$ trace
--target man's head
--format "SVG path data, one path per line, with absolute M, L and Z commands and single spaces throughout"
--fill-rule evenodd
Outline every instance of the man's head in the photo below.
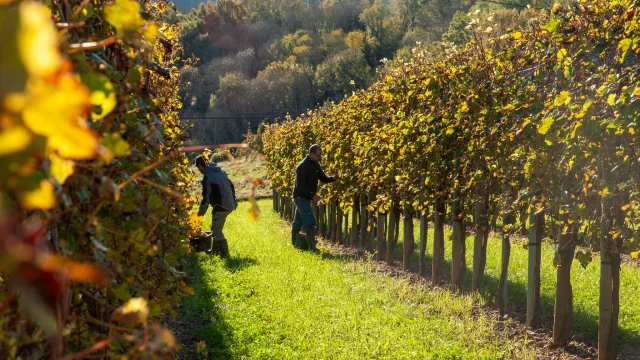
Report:
M 320 146 L 321 145 L 315 144 L 309 148 L 309 156 L 313 161 L 318 162 L 321 160 L 322 156 L 322 150 Z
M 203 175 L 207 166 L 207 162 L 203 155 L 199 155 L 195 160 L 195 164 L 199 171 L 200 171 Z

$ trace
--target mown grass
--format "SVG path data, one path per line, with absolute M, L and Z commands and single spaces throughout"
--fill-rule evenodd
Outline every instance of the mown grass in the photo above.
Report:
M 185 298 L 181 312 L 188 319 L 204 323 L 197 334 L 208 343 L 209 358 L 308 359 L 360 359 L 364 358 L 395 359 L 462 359 L 534 358 L 534 350 L 521 340 L 510 339 L 497 323 L 477 310 L 484 302 L 482 298 L 465 295 L 454 295 L 443 289 L 432 289 L 410 284 L 407 278 L 393 278 L 375 271 L 376 265 L 368 261 L 357 261 L 325 252 L 321 255 L 298 251 L 291 246 L 289 227 L 271 209 L 271 199 L 259 201 L 262 212 L 258 223 L 250 223 L 247 218 L 248 204 L 244 201 L 229 218 L 225 230 L 229 243 L 231 258 L 227 260 L 198 254 L 186 262 L 195 296 Z M 207 214 L 205 228 L 210 221 Z
M 573 261 L 571 273 L 574 307 L 574 316 L 571 329 L 593 341 L 597 340 L 600 259 L 595 253 L 593 261 L 584 269 L 577 260 Z M 640 351 L 640 267 L 634 264 L 623 263 L 621 274 L 619 328 L 618 343 L 625 346 L 629 352 Z M 512 240 L 508 287 L 510 306 L 522 313 L 526 312 L 528 257 L 528 251 L 523 245 L 524 241 Z M 543 316 L 549 323 L 553 317 L 556 281 L 556 269 L 553 264 L 554 246 L 548 239 L 543 243 L 541 270 L 541 310 Z M 501 268 L 501 241 L 497 234 L 491 234 L 488 245 L 486 271 L 481 295 L 487 303 L 493 303 L 497 292 Z M 465 276 L 465 286 L 470 289 L 473 260 L 473 236 L 468 236 L 466 249 L 467 269 Z M 451 236 L 450 228 L 445 228 L 445 279 L 450 280 Z M 433 224 L 430 225 L 427 248 L 427 261 L 430 274 L 433 243 Z M 399 244 L 394 254 L 397 259 L 402 259 L 403 232 L 401 227 L 400 232 Z M 416 244 L 418 240 L 418 224 L 416 220 L 415 225 Z M 417 250 L 412 261 L 417 265 L 418 257 Z

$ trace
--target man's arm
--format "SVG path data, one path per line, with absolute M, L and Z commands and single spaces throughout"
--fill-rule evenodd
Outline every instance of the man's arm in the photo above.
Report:
M 319 180 L 323 182 L 324 183 L 330 183 L 335 181 L 337 180 L 333 177 L 330 177 L 326 175 L 322 169 L 322 168 L 318 163 L 319 173 Z
M 202 196 L 203 198 L 200 204 L 199 210 L 198 212 L 198 216 L 203 216 L 206 212 L 208 208 L 210 201 L 210 188 L 211 187 L 207 186 L 207 180 L 205 176 L 202 181 L 203 194 Z

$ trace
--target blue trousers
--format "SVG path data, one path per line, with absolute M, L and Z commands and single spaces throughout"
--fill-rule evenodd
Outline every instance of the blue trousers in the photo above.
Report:
M 295 235 L 301 230 L 303 226 L 306 228 L 313 227 L 315 228 L 316 224 L 316 220 L 311 205 L 311 201 L 307 199 L 303 198 L 294 198 L 294 202 L 296 206 L 295 216 L 294 221 L 292 225 L 292 237 L 295 238 Z

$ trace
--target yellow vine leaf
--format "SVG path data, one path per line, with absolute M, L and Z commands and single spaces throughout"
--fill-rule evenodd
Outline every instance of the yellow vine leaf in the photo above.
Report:
M 47 148 L 50 150 L 56 150 L 63 157 L 71 159 L 87 159 L 95 157 L 97 147 L 97 143 L 96 135 L 90 130 L 77 127 L 68 127 L 62 132 L 50 137 L 47 143 Z
M 163 328 L 158 328 L 153 339 L 153 344 L 161 346 L 159 347 L 164 347 L 168 349 L 172 349 L 176 346 L 176 341 L 175 337 L 171 331 L 167 329 Z
M 92 117 L 94 120 L 101 119 L 113 111 L 117 103 L 114 87 L 110 80 L 105 75 L 90 73 L 81 76 L 82 82 L 87 86 L 91 93 L 90 96 L 90 103 L 94 106 L 94 110 L 92 113 Z
M 112 315 L 112 319 L 119 322 L 129 324 L 135 325 L 140 324 L 146 321 L 148 317 L 149 313 L 149 309 L 147 301 L 143 298 L 138 297 L 129 299 L 126 303 L 115 310 Z
M 23 111 L 23 120 L 25 124 L 33 133 L 47 137 L 47 150 L 52 151 L 58 151 L 59 155 L 65 158 L 78 159 L 87 159 L 95 156 L 97 149 L 98 141 L 96 135 L 90 130 L 84 127 L 83 115 L 89 104 L 89 93 L 82 83 L 75 77 L 70 75 L 61 75 L 56 88 L 44 83 L 35 84 L 31 90 L 32 95 L 27 102 Z
M 618 47 L 622 52 L 621 59 L 620 57 L 619 63 L 623 63 L 625 58 L 628 51 L 631 47 L 633 40 L 629 38 L 625 39 L 624 39 L 619 42 Z
M 144 31 L 144 36 L 145 38 L 150 44 L 155 45 L 161 33 L 158 26 L 153 23 L 148 24 L 148 25 Z
M 555 106 L 568 105 L 570 102 L 570 95 L 568 91 L 562 91 L 554 100 L 554 104 Z
M 197 213 L 192 213 L 189 218 L 189 222 L 191 226 L 195 229 L 200 229 L 201 226 L 203 222 L 203 217 L 198 216 Z
M 47 7 L 31 1 L 25 1 L 20 6 L 20 27 L 18 35 L 18 45 L 21 59 L 29 73 L 40 76 L 47 76 L 56 72 L 62 63 L 62 57 L 58 50 L 57 39 L 57 33 L 51 18 L 51 14 Z
M 121 135 L 116 133 L 106 136 L 100 137 L 101 151 L 101 155 L 106 163 L 110 163 L 114 157 L 124 156 L 130 154 L 130 145 L 123 139 L 122 139 Z
M 544 119 L 543 119 L 541 124 L 539 128 L 538 127 L 538 132 L 543 135 L 547 133 L 554 122 L 552 117 L 548 117 Z
M 0 135 L 0 156 L 8 155 L 23 150 L 28 147 L 31 140 L 31 135 L 27 129 L 22 126 L 14 126 L 10 128 L 3 131 Z
M 255 198 L 252 194 L 249 198 L 250 206 L 248 214 L 249 219 L 251 222 L 255 222 L 258 220 L 259 216 L 259 209 Z
M 75 165 L 74 161 L 67 160 L 60 158 L 57 154 L 52 154 L 48 157 L 51 160 L 50 171 L 51 176 L 60 184 L 64 184 L 67 178 L 73 174 Z
M 135 32 L 142 26 L 144 22 L 140 14 L 141 8 L 139 2 L 132 0 L 116 0 L 114 4 L 110 5 L 105 8 L 105 14 L 106 20 L 114 26 L 119 35 L 123 35 L 129 32 Z
M 22 204 L 28 209 L 48 209 L 52 208 L 55 204 L 55 193 L 53 184 L 47 180 L 42 180 L 38 189 L 22 193 L 21 196 Z
M 567 54 L 567 50 L 563 48 L 557 52 L 557 58 L 558 62 L 560 62 L 565 58 Z
M 543 28 L 550 32 L 551 33 L 555 33 L 559 24 L 559 21 L 554 17 L 549 20 L 549 21 Z
M 638 259 L 640 256 L 640 251 L 634 251 L 636 252 L 631 252 L 631 257 L 634 259 Z

